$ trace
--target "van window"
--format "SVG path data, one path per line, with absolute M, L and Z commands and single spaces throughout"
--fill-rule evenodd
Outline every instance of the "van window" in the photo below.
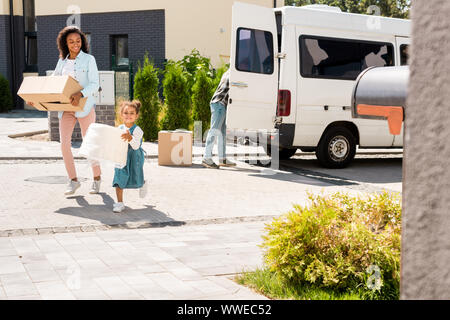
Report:
M 400 47 L 400 55 L 401 65 L 408 65 L 409 63 L 409 45 L 407 44 L 402 44 Z
M 237 31 L 236 66 L 236 70 L 247 72 L 267 74 L 272 74 L 274 69 L 273 42 L 273 37 L 271 32 L 259 30 L 243 28 L 239 28 Z
M 393 45 L 388 43 L 382 43 L 341 39 L 336 39 L 307 36 L 302 36 L 299 38 L 300 52 L 300 74 L 304 77 L 351 80 L 355 80 L 362 71 L 367 68 L 373 66 L 390 66 L 394 65 L 393 52 Z

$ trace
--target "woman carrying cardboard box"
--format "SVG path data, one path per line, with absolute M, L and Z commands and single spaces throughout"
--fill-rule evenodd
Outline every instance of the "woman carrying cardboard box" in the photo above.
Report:
M 71 104 L 78 107 L 81 97 L 87 97 L 88 98 L 82 111 L 74 112 L 61 111 L 58 113 L 59 121 L 61 148 L 66 170 L 70 180 L 64 195 L 72 195 L 81 185 L 77 178 L 73 155 L 71 149 L 71 139 L 73 131 L 77 121 L 79 122 L 83 138 L 91 124 L 95 122 L 96 117 L 95 110 L 95 94 L 99 88 L 99 74 L 95 58 L 89 54 L 89 48 L 87 39 L 84 33 L 78 28 L 74 26 L 68 26 L 61 30 L 57 38 L 57 43 L 60 56 L 53 75 L 70 75 L 84 88 L 71 96 Z M 93 163 L 92 167 L 93 173 L 93 182 L 89 193 L 94 194 L 99 192 L 101 177 L 101 170 L 98 163 Z

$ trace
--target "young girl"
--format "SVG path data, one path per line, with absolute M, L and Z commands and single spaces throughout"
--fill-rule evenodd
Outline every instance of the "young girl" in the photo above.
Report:
M 122 138 L 129 143 L 127 158 L 127 163 L 125 167 L 121 169 L 116 168 L 113 181 L 113 185 L 116 189 L 117 201 L 114 205 L 113 210 L 115 212 L 121 212 L 125 209 L 125 205 L 123 203 L 123 189 L 134 189 L 141 188 L 140 193 L 141 198 L 145 196 L 145 184 L 143 172 L 144 156 L 144 152 L 141 146 L 142 142 L 143 133 L 142 129 L 135 124 L 136 121 L 139 116 L 139 111 L 141 104 L 137 99 L 132 101 L 126 101 L 122 102 L 120 112 L 121 117 L 124 124 L 120 125 L 119 128 L 127 131 L 122 136 Z

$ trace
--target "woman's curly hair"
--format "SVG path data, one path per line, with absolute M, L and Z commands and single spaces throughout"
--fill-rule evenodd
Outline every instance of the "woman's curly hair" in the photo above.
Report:
M 89 46 L 88 41 L 86 36 L 78 27 L 74 26 L 67 26 L 60 31 L 57 38 L 57 44 L 59 52 L 60 57 L 61 59 L 65 59 L 69 53 L 69 50 L 67 44 L 67 36 L 72 33 L 76 33 L 80 35 L 82 43 L 81 48 L 82 52 L 89 53 Z

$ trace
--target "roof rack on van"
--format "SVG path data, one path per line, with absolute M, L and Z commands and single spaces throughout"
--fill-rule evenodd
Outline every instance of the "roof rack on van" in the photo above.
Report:
M 342 12 L 342 10 L 338 7 L 330 6 L 322 4 L 312 4 L 308 5 L 302 6 L 302 8 L 314 9 L 319 10 L 331 11 L 338 12 Z

